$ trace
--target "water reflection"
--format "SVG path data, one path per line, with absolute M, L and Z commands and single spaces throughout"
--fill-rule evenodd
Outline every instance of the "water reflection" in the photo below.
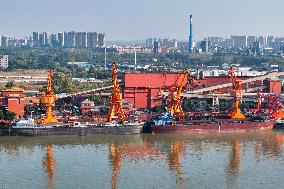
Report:
M 110 165 L 112 170 L 111 183 L 111 187 L 112 189 L 116 189 L 117 187 L 117 183 L 119 178 L 120 170 L 122 165 L 122 161 L 124 146 L 124 144 L 120 144 L 116 146 L 117 145 L 111 144 L 109 146 L 109 155 Z
M 228 186 L 231 186 L 232 189 L 232 186 L 236 185 L 236 183 L 240 168 L 240 151 L 241 145 L 240 140 L 235 140 L 234 142 L 233 140 L 231 151 L 229 158 L 229 164 L 226 170 L 227 174 L 227 178 Z
M 170 169 L 176 176 L 176 182 L 180 184 L 181 188 L 183 186 L 184 180 L 184 174 L 181 163 L 181 157 L 185 150 L 185 146 L 184 143 L 178 141 L 170 144 L 170 148 L 168 157 L 169 161 L 168 159 Z
M 225 186 L 228 188 L 241 188 L 244 177 L 240 176 L 247 174 L 248 169 L 256 178 L 262 176 L 263 172 L 253 172 L 252 167 L 256 167 L 262 170 L 262 166 L 271 166 L 275 164 L 276 160 L 283 160 L 283 155 L 284 133 L 280 132 L 271 132 L 246 133 L 239 133 L 189 134 L 185 135 L 179 134 L 170 134 L 123 136 L 116 136 L 108 137 L 104 136 L 90 137 L 41 137 L 35 138 L 15 137 L 0 137 L 0 151 L 1 169 L 8 170 L 0 175 L 0 184 L 3 180 L 1 179 L 8 178 L 17 173 L 17 169 L 13 169 L 8 166 L 14 164 L 20 166 L 16 163 L 27 165 L 30 163 L 44 171 L 43 179 L 38 173 L 33 173 L 33 169 L 27 171 L 26 175 L 39 176 L 38 180 L 45 180 L 49 189 L 54 189 L 68 183 L 66 172 L 70 175 L 87 172 L 88 182 L 94 186 L 100 184 L 98 188 L 128 188 L 125 184 L 134 182 L 133 179 L 124 180 L 130 178 L 134 178 L 138 181 L 150 178 L 156 180 L 148 183 L 143 183 L 145 186 L 139 188 L 159 188 L 159 183 L 166 182 L 173 188 L 189 188 L 195 182 L 200 182 L 199 178 L 214 183 L 217 189 Z M 70 154 L 74 153 L 81 154 L 83 149 L 84 155 L 84 161 L 89 162 L 84 165 L 86 166 L 64 163 L 70 160 Z M 56 160 L 53 149 L 55 145 L 60 151 L 60 159 Z M 95 164 L 96 169 L 88 169 L 88 163 Z M 80 182 L 72 184 L 72 188 L 80 188 Z M 150 176 L 147 174 L 154 174 L 154 169 L 160 170 L 156 175 Z M 77 179 L 84 183 L 84 178 L 79 175 Z M 284 171 L 284 165 L 279 164 L 279 168 Z M 138 175 L 146 178 L 136 178 L 134 174 Z M 133 171 L 133 167 L 137 167 L 137 172 Z M 56 174 L 60 175 L 60 179 L 56 179 Z M 9 186 L 14 189 L 12 181 Z M 38 153 L 40 161 L 36 161 Z M 33 159 L 32 162 L 27 162 L 28 159 Z M 154 166 L 161 163 L 160 167 Z M 270 175 L 276 173 L 270 171 Z M 27 189 L 29 183 L 25 183 Z
M 46 153 L 43 159 L 43 167 L 48 179 L 48 189 L 55 189 L 55 178 L 56 164 L 56 160 L 53 154 L 52 146 L 50 143 L 47 147 Z

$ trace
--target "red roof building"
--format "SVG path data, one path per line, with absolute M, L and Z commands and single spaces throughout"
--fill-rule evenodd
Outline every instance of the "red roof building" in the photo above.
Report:
M 270 93 L 277 94 L 281 94 L 282 90 L 281 92 L 282 85 L 282 81 L 280 80 L 268 80 L 266 81 L 267 85 L 267 92 Z
M 123 98 L 133 104 L 133 108 L 151 108 L 162 104 L 161 97 L 161 92 L 175 83 L 181 84 L 183 74 L 179 73 L 123 73 L 123 84 L 124 88 L 123 93 Z
M 152 108 L 158 105 L 162 105 L 161 93 L 163 90 L 167 91 L 169 87 L 175 83 L 178 85 L 181 84 L 184 73 L 123 73 L 123 84 L 124 88 L 123 93 L 123 98 L 128 101 L 132 103 L 134 108 Z M 228 83 L 230 82 L 230 78 L 226 76 L 220 76 L 216 77 L 206 77 L 203 79 L 196 79 L 196 81 L 199 85 L 190 86 L 191 89 L 195 89 L 202 88 Z M 258 87 L 262 85 L 262 81 L 253 82 L 244 84 L 244 89 L 249 88 Z M 229 93 L 231 88 L 224 88 L 213 91 L 215 93 Z M 240 79 L 244 80 L 250 77 L 242 77 L 241 75 Z
M 0 92 L 0 105 L 3 109 L 4 108 L 9 111 L 16 113 L 16 116 L 19 118 L 23 117 L 25 112 L 24 111 L 25 103 L 24 90 L 20 88 L 12 88 L 10 89 L 5 89 L 1 91 Z
M 82 115 L 87 115 L 97 108 L 94 103 L 95 102 L 88 100 L 90 99 L 88 99 L 84 100 L 81 104 L 81 111 Z

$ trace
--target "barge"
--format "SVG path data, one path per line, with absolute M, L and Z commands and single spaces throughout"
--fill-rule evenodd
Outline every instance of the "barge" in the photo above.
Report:
M 31 120 L 22 120 L 12 127 L 9 134 L 16 136 L 82 136 L 103 135 L 107 134 L 114 135 L 123 135 L 136 134 L 140 134 L 143 130 L 144 123 L 142 122 L 122 123 L 124 124 L 112 123 L 106 123 L 98 125 L 99 124 L 85 123 L 78 122 L 70 123 L 63 123 L 41 124 L 36 124 Z
M 257 119 L 253 118 L 253 119 L 238 120 L 234 119 L 217 119 L 213 121 L 209 120 L 196 120 L 184 122 L 178 122 L 175 124 L 170 124 L 172 125 L 167 124 L 157 125 L 155 124 L 151 125 L 151 131 L 157 133 L 163 133 L 184 132 L 182 133 L 189 132 L 234 132 L 249 131 L 268 130 L 272 130 L 275 124 L 275 120 L 273 119 L 260 119 L 262 118 Z
M 30 128 L 12 129 L 11 131 L 11 135 L 22 136 L 59 136 L 57 135 L 66 136 L 89 136 L 103 134 L 118 135 L 139 134 L 143 131 L 143 126 L 117 126 L 111 127 L 99 126 L 95 126 L 93 127 L 74 127 L 66 128 L 62 127 L 42 128 Z

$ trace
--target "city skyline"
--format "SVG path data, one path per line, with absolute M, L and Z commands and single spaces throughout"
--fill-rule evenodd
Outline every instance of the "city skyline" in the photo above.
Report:
M 207 0 L 202 1 L 192 0 L 181 0 L 178 2 L 167 0 L 161 0 L 155 1 L 147 0 L 143 1 L 133 0 L 116 1 L 112 0 L 105 1 L 101 0 L 95 1 L 88 0 L 82 1 L 72 0 L 68 1 L 58 0 L 50 0 L 44 4 L 35 0 L 32 0 L 24 2 L 20 0 L 5 0 L 0 4 L 5 8 L 0 13 L 1 18 L 3 18 L 0 34 L 18 37 L 23 37 L 29 35 L 34 31 L 46 31 L 52 33 L 56 33 L 62 31 L 96 31 L 107 34 L 109 40 L 138 40 L 153 36 L 166 37 L 175 38 L 179 40 L 188 40 L 189 14 L 193 14 L 193 34 L 194 40 L 199 40 L 207 36 L 215 36 L 228 37 L 231 35 L 265 35 L 284 36 L 281 32 L 284 28 L 279 24 L 284 18 L 281 7 L 276 4 L 283 3 L 283 0 L 274 0 L 273 3 L 262 0 L 259 1 L 255 0 L 248 1 L 242 0 L 219 0 L 218 3 Z M 274 9 L 270 9 L 271 5 Z

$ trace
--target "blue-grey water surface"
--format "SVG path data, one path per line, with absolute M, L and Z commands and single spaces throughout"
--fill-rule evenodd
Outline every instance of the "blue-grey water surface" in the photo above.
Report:
M 0 137 L 0 189 L 54 189 L 91 188 L 106 189 L 111 188 L 128 189 L 189 188 L 219 188 L 283 188 L 284 182 L 284 162 L 283 153 L 284 133 L 280 132 L 267 131 L 265 132 L 189 134 L 147 134 L 127 136 L 102 136 L 80 137 Z

